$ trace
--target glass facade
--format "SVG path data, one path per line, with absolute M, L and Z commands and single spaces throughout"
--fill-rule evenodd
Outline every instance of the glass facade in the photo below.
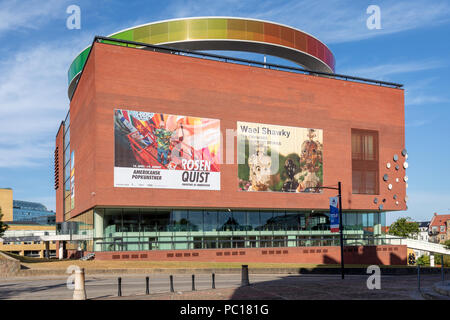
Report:
M 71 167 L 70 162 L 71 158 L 70 149 L 70 110 L 65 118 L 64 125 L 64 160 L 63 158 L 64 166 L 63 170 L 64 174 L 64 188 L 63 192 L 64 196 L 64 221 L 68 221 L 71 208 L 71 201 L 70 194 L 71 196 L 70 183 L 70 171 Z
M 60 223 L 56 223 L 56 235 L 65 235 L 69 234 L 72 236 L 72 240 L 67 242 L 67 246 L 66 249 L 75 250 L 93 251 L 94 222 L 93 219 L 94 219 L 93 210 L 90 210 L 67 221 Z
M 145 208 L 96 208 L 69 221 L 76 222 L 77 227 L 73 228 L 72 234 L 85 235 L 85 239 L 77 242 L 84 250 L 103 251 L 171 250 L 178 249 L 250 248 L 267 247 L 324 246 L 339 246 L 339 233 L 331 233 L 329 229 L 329 213 L 313 211 L 287 211 L 205 210 L 161 209 Z M 344 233 L 346 245 L 377 244 L 386 239 L 381 236 L 385 226 L 385 214 L 380 212 L 362 213 L 348 213 L 343 214 Z
M 39 203 L 17 200 L 13 200 L 13 222 L 23 222 L 40 224 L 45 225 L 55 225 L 55 212 L 49 210 L 43 205 Z

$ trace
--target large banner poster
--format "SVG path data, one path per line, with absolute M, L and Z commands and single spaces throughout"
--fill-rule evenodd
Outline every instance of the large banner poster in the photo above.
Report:
M 70 165 L 70 186 L 71 204 L 71 210 L 75 209 L 74 208 L 75 202 L 75 180 L 74 159 L 74 152 L 73 150 L 71 154 Z
M 319 187 L 323 185 L 323 159 L 322 155 L 323 143 L 323 131 L 319 129 L 303 128 L 244 122 L 237 122 L 237 136 L 238 144 L 237 149 L 239 190 L 244 191 L 298 192 L 309 192 L 318 193 L 322 191 Z
M 220 120 L 167 114 L 116 109 L 114 118 L 115 122 L 115 152 L 114 187 L 157 188 L 208 190 L 220 190 Z

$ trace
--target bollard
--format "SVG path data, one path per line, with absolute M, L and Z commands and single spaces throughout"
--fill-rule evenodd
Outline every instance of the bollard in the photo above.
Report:
M 146 280 L 146 295 L 149 295 L 149 278 L 147 275 Z
M 441 258 L 441 274 L 442 282 L 446 281 L 445 280 L 444 271 L 444 256 L 442 253 Z
M 195 275 L 192 275 L 192 291 L 195 291 Z
M 242 265 L 241 282 L 241 286 L 246 286 L 250 285 L 249 281 L 248 270 L 248 265 Z
M 122 280 L 120 276 L 118 279 L 118 295 L 119 297 L 122 296 L 121 284 L 121 280 Z
M 212 289 L 215 289 L 215 275 L 216 274 L 212 273 Z
M 173 277 L 174 276 L 170 275 L 170 292 L 174 292 L 173 281 Z
M 84 268 L 80 269 L 76 269 L 75 272 L 75 284 L 73 296 L 73 300 L 86 300 L 85 281 L 85 273 Z
M 418 272 L 417 270 L 418 274 L 418 289 L 420 292 L 420 264 L 417 265 L 418 269 L 417 267 Z

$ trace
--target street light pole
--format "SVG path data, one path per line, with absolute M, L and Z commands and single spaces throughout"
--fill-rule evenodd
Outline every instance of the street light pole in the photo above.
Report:
M 343 228 L 342 207 L 342 186 L 340 180 L 338 183 L 338 187 L 328 187 L 324 186 L 318 187 L 315 188 L 323 189 L 327 189 L 338 190 L 339 210 L 339 221 L 340 239 L 341 259 L 341 276 L 343 280 L 345 278 L 344 259 L 344 249 Z
M 339 221 L 340 237 L 341 257 L 341 276 L 343 280 L 345 278 L 344 259 L 344 251 L 343 232 L 343 226 L 342 207 L 342 202 L 341 183 L 339 180 L 338 184 L 338 188 L 339 206 Z

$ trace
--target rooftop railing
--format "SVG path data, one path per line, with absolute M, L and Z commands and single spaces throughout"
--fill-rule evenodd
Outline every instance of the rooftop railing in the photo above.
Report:
M 400 89 L 404 86 L 401 84 L 377 80 L 340 74 L 315 71 L 289 66 L 251 60 L 208 53 L 175 48 L 162 45 L 156 45 L 145 43 L 100 36 L 95 36 L 92 46 L 96 43 L 102 43 L 149 50 L 157 52 L 187 56 L 230 63 L 241 64 L 249 66 L 265 68 L 266 69 L 282 71 L 304 74 L 315 76 L 321 76 L 334 79 L 350 81 L 364 83 L 393 88 Z M 76 81 L 77 81 L 75 88 L 70 98 L 71 100 L 73 96 L 84 69 L 84 66 L 80 76 Z M 90 52 L 86 60 L 89 58 Z

